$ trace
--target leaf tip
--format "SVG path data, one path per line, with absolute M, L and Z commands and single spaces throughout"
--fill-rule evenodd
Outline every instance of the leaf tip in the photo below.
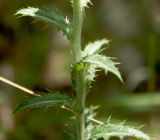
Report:
M 81 10 L 86 7 L 89 8 L 88 4 L 89 4 L 93 5 L 91 1 L 92 0 L 82 0 L 80 1 L 81 9 Z

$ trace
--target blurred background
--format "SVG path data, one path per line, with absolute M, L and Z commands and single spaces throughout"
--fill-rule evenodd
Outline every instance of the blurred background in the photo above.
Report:
M 160 54 L 160 38 L 160 0 L 92 0 L 93 6 L 86 10 L 83 32 L 82 41 L 83 46 L 90 41 L 105 38 L 111 40 L 109 47 L 103 52 L 109 56 L 116 57 L 116 61 L 120 62 L 119 68 L 124 80 L 124 85 L 113 75 L 109 73 L 106 77 L 104 72 L 100 72 L 96 80 L 92 85 L 92 89 L 87 99 L 87 106 L 94 105 L 100 105 L 98 112 L 97 119 L 104 120 L 111 116 L 113 122 L 121 122 L 125 120 L 127 124 L 137 127 L 144 125 L 143 130 L 157 140 L 160 139 Z M 16 0 L 12 1 L 8 0 L 0 0 L 0 75 L 24 86 L 36 91 L 59 90 L 68 94 L 71 88 L 70 69 L 70 44 L 60 31 L 56 27 L 47 26 L 43 23 L 36 22 L 31 18 L 18 18 L 14 14 L 19 9 L 29 6 L 57 8 L 72 21 L 72 9 L 69 0 L 46 0 Z M 0 82 L 0 140 L 58 140 L 67 139 L 67 135 L 64 130 L 66 127 L 66 123 L 71 116 L 71 114 L 64 111 L 51 108 L 47 110 L 38 109 L 25 111 L 21 111 L 15 114 L 12 114 L 13 111 L 20 102 L 28 97 L 27 94 L 12 87 Z

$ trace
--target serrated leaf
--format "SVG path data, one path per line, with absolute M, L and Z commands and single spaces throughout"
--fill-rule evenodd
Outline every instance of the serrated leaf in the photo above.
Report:
M 97 67 L 97 66 L 93 64 L 91 65 L 86 65 L 86 74 L 85 78 L 86 84 L 86 93 L 88 93 L 91 87 L 92 80 L 93 82 L 95 77 L 96 77 Z
M 102 46 L 109 43 L 109 40 L 103 39 L 102 40 L 98 40 L 92 43 L 90 43 L 87 45 L 86 46 L 83 52 L 82 53 L 82 57 L 84 58 L 88 56 L 92 55 L 96 53 L 98 53 L 98 52 L 101 48 Z
M 106 124 L 102 124 L 98 125 L 91 130 L 90 134 L 89 139 L 95 139 L 104 138 L 105 140 L 109 140 L 110 138 L 111 137 L 116 136 L 114 137 L 118 137 L 122 140 L 125 138 L 123 137 L 133 137 L 139 140 L 151 140 L 151 139 L 148 135 L 137 129 L 133 128 L 129 126 L 125 126 L 122 124 L 112 124 L 108 123 Z
M 85 126 L 86 130 L 85 128 L 85 134 L 88 139 L 88 140 L 92 140 L 90 139 L 89 138 L 91 130 L 95 127 L 95 124 L 94 126 L 95 122 L 92 122 L 94 121 L 89 118 L 93 118 L 98 114 L 94 111 L 98 108 L 100 107 L 98 106 L 90 106 L 89 108 L 85 108 L 84 115 L 85 113 Z
M 89 6 L 87 5 L 92 2 L 89 0 L 80 0 L 80 4 L 81 8 L 82 9 Z
M 92 4 L 91 1 L 92 0 L 80 0 L 80 4 L 81 12 L 86 6 L 87 8 L 89 3 Z M 75 0 L 70 0 L 70 1 L 73 6 L 74 1 Z
M 59 29 L 63 31 L 66 36 L 70 39 L 72 35 L 72 26 L 68 19 L 63 17 L 58 11 L 53 11 L 52 9 L 52 11 L 48 9 L 41 9 L 32 7 L 28 7 L 28 8 L 21 9 L 17 11 L 16 15 L 27 16 L 34 17 L 36 19 L 43 21 L 47 23 L 56 25 Z
M 85 116 L 85 121 L 86 131 L 90 131 L 91 128 L 94 128 L 93 121 L 88 118 L 94 118 L 97 114 L 98 113 L 94 110 L 98 110 L 96 109 L 100 107 L 98 106 L 90 106 L 89 108 L 85 108 L 84 113 L 86 117 Z
M 110 72 L 117 76 L 121 81 L 123 81 L 120 73 L 117 67 L 116 66 L 117 63 L 113 62 L 111 58 L 109 57 L 103 56 L 105 55 L 94 54 L 96 55 L 91 56 L 84 60 L 84 62 L 89 63 L 92 65 L 93 64 L 98 68 L 105 70 L 106 74 L 108 71 Z
M 39 108 L 37 107 L 47 108 L 53 106 L 61 106 L 66 105 L 72 108 L 73 106 L 74 108 L 75 102 L 76 101 L 66 96 L 56 92 L 57 93 L 51 93 L 43 94 L 40 96 L 33 97 L 26 100 L 19 105 L 14 112 L 17 112 L 19 110 L 26 109 Z

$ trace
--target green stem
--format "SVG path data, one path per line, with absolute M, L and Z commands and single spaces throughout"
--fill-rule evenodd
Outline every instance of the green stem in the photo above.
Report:
M 83 11 L 81 9 L 80 4 L 80 0 L 74 0 L 73 3 L 73 38 L 72 47 L 73 59 L 73 63 L 75 64 L 81 60 L 81 34 L 83 19 Z
M 85 100 L 86 92 L 85 94 L 86 89 L 85 84 L 85 72 L 83 64 L 82 65 L 80 64 L 82 69 L 77 70 L 76 73 L 75 77 L 76 79 L 76 90 L 77 98 L 79 109 L 81 111 L 77 112 L 76 117 L 77 137 L 77 140 L 85 140 L 85 130 L 84 113 Z M 81 9 L 80 0 L 73 0 L 73 35 L 72 46 L 73 60 L 73 64 L 76 64 L 80 62 L 81 58 L 81 36 L 82 26 L 83 20 L 84 10 Z
M 84 120 L 84 114 L 80 114 L 82 115 L 76 115 L 76 126 L 77 132 L 77 136 L 76 140 L 85 140 L 85 134 L 84 136 L 85 131 L 84 133 L 85 129 L 84 124 L 85 123 Z
M 78 70 L 76 77 L 77 77 L 77 82 L 76 80 L 77 85 L 76 89 L 77 93 L 77 98 L 79 107 L 79 111 L 76 116 L 77 132 L 77 140 L 85 140 L 85 127 L 84 116 L 85 100 L 86 94 L 85 79 L 84 81 L 85 75 L 85 70 L 83 69 L 83 65 L 82 68 L 79 72 Z

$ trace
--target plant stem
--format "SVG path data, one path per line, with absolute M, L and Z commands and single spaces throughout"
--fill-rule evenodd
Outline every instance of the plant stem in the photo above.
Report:
M 84 124 L 84 114 L 80 114 L 82 115 L 76 115 L 76 122 L 77 136 L 76 135 L 77 138 L 75 139 L 80 140 L 85 140 L 85 137 L 84 132 L 85 134 L 84 129 L 85 131 Z
M 77 136 L 77 140 L 85 140 L 85 130 L 84 113 L 85 100 L 86 92 L 85 94 L 86 89 L 85 84 L 85 71 L 83 66 L 82 65 L 82 69 L 76 71 L 76 76 L 75 74 L 76 82 L 76 91 L 78 104 L 80 111 L 76 114 L 76 118 Z M 81 9 L 80 0 L 73 0 L 73 33 L 72 46 L 73 60 L 73 64 L 76 64 L 80 62 L 81 58 L 81 34 L 83 19 L 84 11 L 85 10 Z
M 81 60 L 81 34 L 83 19 L 83 11 L 81 9 L 80 4 L 80 0 L 74 0 L 73 3 L 73 38 L 72 47 L 73 59 L 73 63 L 75 64 Z
M 85 74 L 84 73 L 84 69 L 81 70 L 83 71 L 78 72 L 76 78 L 77 76 L 77 83 L 76 81 L 77 85 L 76 89 L 77 93 L 77 99 L 80 111 L 80 112 L 77 113 L 76 116 L 77 133 L 77 140 L 85 140 L 85 125 L 84 116 L 85 100 L 86 95 L 85 84 L 84 78 Z

